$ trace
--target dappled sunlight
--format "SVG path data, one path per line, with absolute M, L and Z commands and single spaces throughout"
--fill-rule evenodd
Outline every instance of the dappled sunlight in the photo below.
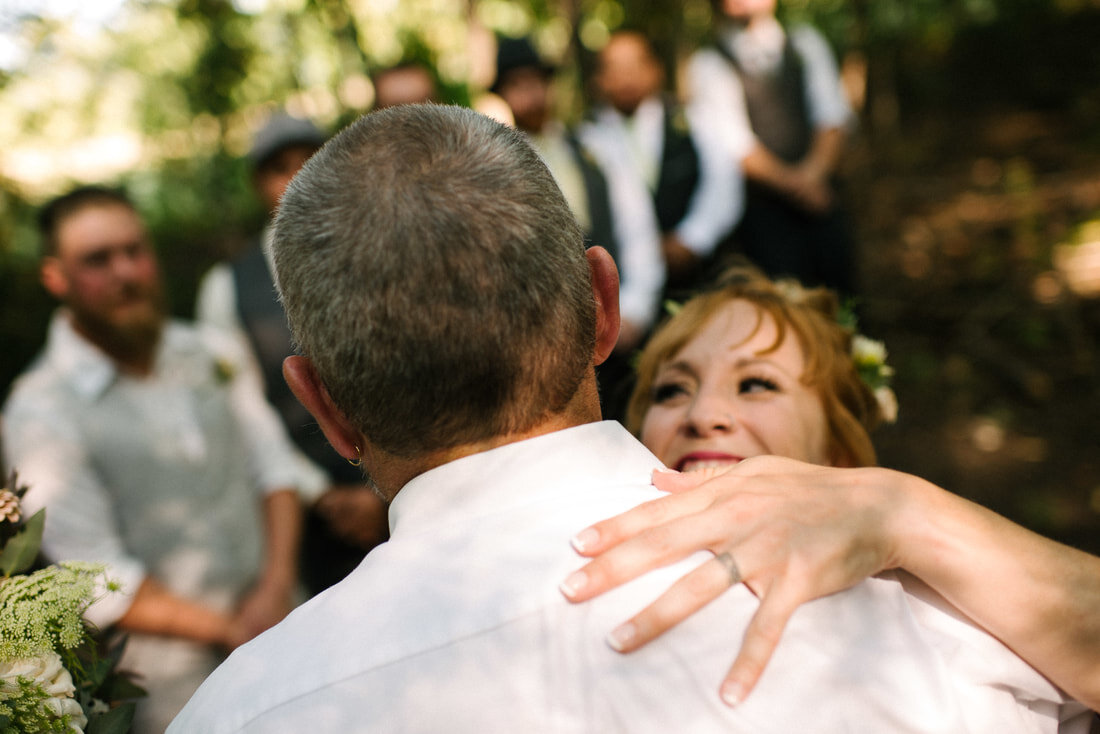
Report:
M 1053 255 L 1054 264 L 1060 274 L 1064 277 L 1069 289 L 1079 296 L 1090 298 L 1100 297 L 1100 232 L 1098 227 L 1092 227 L 1098 239 L 1077 244 L 1065 244 L 1056 246 Z M 1100 225 L 1100 221 L 1093 224 Z

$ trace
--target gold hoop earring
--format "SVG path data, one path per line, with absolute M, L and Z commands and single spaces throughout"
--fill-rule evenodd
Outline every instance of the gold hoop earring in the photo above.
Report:
M 358 446 L 355 446 L 357 457 L 359 457 L 355 460 L 345 459 L 351 466 L 358 468 L 362 466 L 362 457 L 361 452 Z

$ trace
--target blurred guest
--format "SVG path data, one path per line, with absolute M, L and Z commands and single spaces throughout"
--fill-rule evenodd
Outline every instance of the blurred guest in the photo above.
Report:
M 438 101 L 438 93 L 436 81 L 430 69 L 417 62 L 405 62 L 377 71 L 372 77 L 375 90 L 374 109 L 383 109 L 391 106 Z
M 645 183 L 652 197 L 662 237 L 662 247 L 670 289 L 683 289 L 691 286 L 719 243 L 733 230 L 743 207 L 743 191 L 739 169 L 722 156 L 719 142 L 705 135 L 707 128 L 693 123 L 688 113 L 663 91 L 665 82 L 664 70 L 649 39 L 638 31 L 616 31 L 598 55 L 593 81 L 602 103 L 594 110 L 590 136 L 595 148 L 620 151 L 616 154 L 631 164 L 636 177 Z
M 137 706 L 136 733 L 160 732 L 227 651 L 280 620 L 290 610 L 297 579 L 301 510 L 298 492 L 317 493 L 325 479 L 291 446 L 274 412 L 263 399 L 259 381 L 239 343 L 222 331 L 166 319 L 159 269 L 141 217 L 123 193 L 92 187 L 77 189 L 51 202 L 42 212 L 42 283 L 63 304 L 53 317 L 44 352 L 16 382 L 4 409 L 3 440 L 7 462 L 31 488 L 24 501 L 29 511 L 48 507 L 42 550 L 52 560 L 79 559 L 107 564 L 107 576 L 121 584 L 124 593 L 107 594 L 88 609 L 88 618 L 102 629 L 114 626 L 131 634 L 120 666 L 138 673 L 150 695 Z
M 807 26 L 784 28 L 775 16 L 776 0 L 712 0 L 717 23 L 715 43 L 698 51 L 689 62 L 688 75 L 693 108 L 724 143 L 729 164 L 741 167 L 747 180 L 746 208 L 736 235 L 747 256 L 772 276 L 792 276 L 809 285 L 827 285 L 846 295 L 855 292 L 851 240 L 838 201 L 834 179 L 842 154 L 851 110 L 841 86 L 837 66 L 827 43 L 817 31 Z
M 274 286 L 270 249 L 270 223 L 288 183 L 315 151 L 325 142 L 325 135 L 309 121 L 277 113 L 258 131 L 248 156 L 253 169 L 253 185 L 268 214 L 268 224 L 254 236 L 247 250 L 233 261 L 215 266 L 200 283 L 196 309 L 198 321 L 233 330 L 259 362 L 267 400 L 275 407 L 293 441 L 312 460 L 326 471 L 332 488 L 322 494 L 315 505 L 308 507 L 303 545 L 302 576 L 311 595 L 332 585 L 358 564 L 369 548 L 386 538 L 384 504 L 364 486 L 360 470 L 349 465 L 330 448 L 308 413 L 288 389 L 282 374 L 282 361 L 294 351 L 286 320 Z
M 528 39 L 501 38 L 498 47 L 496 78 L 491 89 L 511 107 L 516 128 L 525 133 L 548 167 L 586 235 L 588 243 L 606 247 L 617 264 L 621 280 L 620 305 L 623 324 L 613 356 L 598 370 L 605 416 L 619 418 L 625 405 L 630 377 L 629 355 L 641 342 L 657 316 L 665 275 L 658 227 L 648 192 L 632 171 L 628 163 L 615 156 L 613 151 L 598 151 L 555 117 L 552 81 L 554 67 L 543 60 Z

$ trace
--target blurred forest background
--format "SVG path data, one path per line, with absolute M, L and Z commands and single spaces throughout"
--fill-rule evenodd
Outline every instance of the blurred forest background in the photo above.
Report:
M 882 464 L 919 474 L 1059 540 L 1100 553 L 1100 89 L 1100 0 L 785 0 L 781 14 L 819 26 L 834 46 L 861 121 L 845 165 L 846 194 L 859 243 L 864 331 L 886 341 L 896 373 L 901 419 L 875 436 Z M 582 114 L 586 94 L 580 79 L 609 31 L 626 24 L 650 32 L 673 70 L 710 32 L 708 0 L 93 0 L 0 0 L 0 394 L 40 348 L 52 305 L 37 283 L 34 214 L 43 201 L 79 182 L 125 184 L 148 219 L 165 269 L 174 313 L 190 317 L 197 280 L 213 262 L 234 252 L 262 217 L 241 158 L 256 127 L 278 105 L 335 130 L 372 105 L 371 71 L 406 60 L 421 60 L 436 68 L 446 101 L 469 103 L 482 95 L 492 76 L 493 34 L 534 34 L 543 50 L 561 60 L 566 116 Z

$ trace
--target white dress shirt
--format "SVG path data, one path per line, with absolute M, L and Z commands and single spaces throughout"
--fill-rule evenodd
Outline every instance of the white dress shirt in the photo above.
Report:
M 703 48 L 692 55 L 687 68 L 687 81 L 692 119 L 708 131 L 736 161 L 742 160 L 757 144 L 749 119 L 741 81 L 728 60 L 714 48 Z M 806 102 L 811 124 L 815 129 L 842 128 L 849 125 L 853 118 L 850 105 L 840 80 L 837 64 L 827 42 L 818 31 L 808 26 L 794 26 L 789 29 L 790 43 L 803 62 Z M 787 33 L 775 19 L 744 29 L 727 29 L 718 40 L 747 69 L 762 71 L 779 68 Z
M 728 156 L 723 156 L 721 145 L 707 126 L 698 124 L 694 119 L 695 113 L 690 109 L 686 111 L 691 138 L 699 159 L 699 179 L 685 215 L 675 228 L 675 233 L 684 244 L 698 256 L 707 257 L 738 221 L 744 206 L 743 184 L 739 165 L 730 165 Z M 665 103 L 655 95 L 643 101 L 630 119 L 608 105 L 597 108 L 593 121 L 582 126 L 583 134 L 590 146 L 598 155 L 628 162 L 635 177 L 644 183 L 652 195 L 658 181 L 664 146 L 665 118 Z
M 238 650 L 208 679 L 169 730 L 170 734 L 350 733 L 619 732 L 943 732 L 1056 732 L 1062 699 L 1057 690 L 994 639 L 905 591 L 895 577 L 868 580 L 853 589 L 806 604 L 797 611 L 755 692 L 737 708 L 725 707 L 716 693 L 758 600 L 739 585 L 658 640 L 627 657 L 614 652 L 603 642 L 606 634 L 665 590 L 674 579 L 711 556 L 705 553 L 640 578 L 583 605 L 567 604 L 556 586 L 581 563 L 567 539 L 589 524 L 659 495 L 648 479 L 659 462 L 616 422 L 578 426 L 456 460 L 415 477 L 391 504 L 391 540 L 374 549 L 351 576 L 296 610 L 284 622 Z

